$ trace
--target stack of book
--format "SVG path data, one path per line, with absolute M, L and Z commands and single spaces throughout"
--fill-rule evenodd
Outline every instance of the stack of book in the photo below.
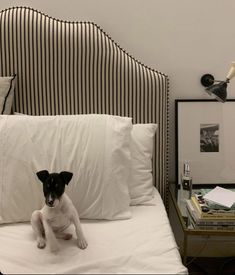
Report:
M 205 189 L 201 189 L 200 192 L 193 192 L 191 199 L 186 201 L 186 209 L 189 221 L 189 223 L 192 227 L 196 229 L 211 230 L 235 230 L 235 203 L 231 208 L 227 208 L 217 204 L 209 202 L 203 199 L 203 195 L 204 195 L 209 191 Z

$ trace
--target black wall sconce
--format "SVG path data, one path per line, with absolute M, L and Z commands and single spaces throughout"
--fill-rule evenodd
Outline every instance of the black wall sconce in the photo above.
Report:
M 221 102 L 225 102 L 227 97 L 227 85 L 230 81 L 235 75 L 235 62 L 232 62 L 232 65 L 227 75 L 226 79 L 222 81 L 220 80 L 215 80 L 213 75 L 209 74 L 204 74 L 201 78 L 201 84 L 205 87 L 206 87 L 205 91 L 216 99 Z

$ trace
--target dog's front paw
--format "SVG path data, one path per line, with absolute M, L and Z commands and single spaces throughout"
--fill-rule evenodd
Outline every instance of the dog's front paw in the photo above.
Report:
M 37 246 L 40 250 L 41 249 L 45 248 L 46 244 L 46 242 L 44 238 L 38 238 L 37 242 Z
M 83 237 L 77 239 L 77 244 L 80 249 L 86 249 L 88 245 L 86 239 Z

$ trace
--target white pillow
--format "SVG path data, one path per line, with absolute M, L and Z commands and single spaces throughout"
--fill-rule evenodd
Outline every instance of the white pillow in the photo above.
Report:
M 154 191 L 152 170 L 152 166 L 153 146 L 154 139 L 157 128 L 157 124 L 134 124 L 131 135 L 131 146 L 132 168 L 132 179 L 129 184 L 129 189 L 131 201 L 131 205 L 146 204 L 152 204 L 152 200 L 154 197 Z
M 10 114 L 11 112 L 12 105 L 14 93 L 15 80 L 14 82 L 16 76 L 11 76 L 9 77 L 0 77 L 0 114 Z
M 66 190 L 76 207 L 81 218 L 96 219 L 106 219 L 110 220 L 131 218 L 129 205 L 130 201 L 128 186 L 130 166 L 130 155 L 129 144 L 132 127 L 131 118 L 105 115 L 83 115 L 61 116 L 16 116 L 0 116 L 0 202 L 0 223 L 29 221 L 33 210 L 42 208 L 44 201 L 42 186 L 36 175 L 37 171 L 46 169 L 50 172 L 68 171 L 73 172 L 73 177 Z

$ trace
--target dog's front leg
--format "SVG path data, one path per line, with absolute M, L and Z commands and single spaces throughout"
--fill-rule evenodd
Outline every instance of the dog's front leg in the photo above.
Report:
M 77 244 L 80 249 L 86 249 L 87 245 L 88 245 L 83 233 L 81 225 L 78 214 L 77 213 L 75 209 L 74 208 L 71 218 L 71 220 L 75 227 L 77 238 Z
M 53 252 L 57 252 L 59 249 L 59 245 L 55 235 L 52 229 L 50 224 L 49 224 L 48 220 L 43 217 L 42 216 L 43 227 L 44 225 L 45 236 L 49 245 L 51 251 Z
M 46 242 L 43 235 L 44 234 L 44 230 L 42 222 L 42 215 L 40 211 L 39 210 L 35 210 L 32 214 L 31 219 L 31 224 L 34 231 L 36 235 L 37 239 L 37 244 L 38 248 L 42 249 L 46 246 Z

